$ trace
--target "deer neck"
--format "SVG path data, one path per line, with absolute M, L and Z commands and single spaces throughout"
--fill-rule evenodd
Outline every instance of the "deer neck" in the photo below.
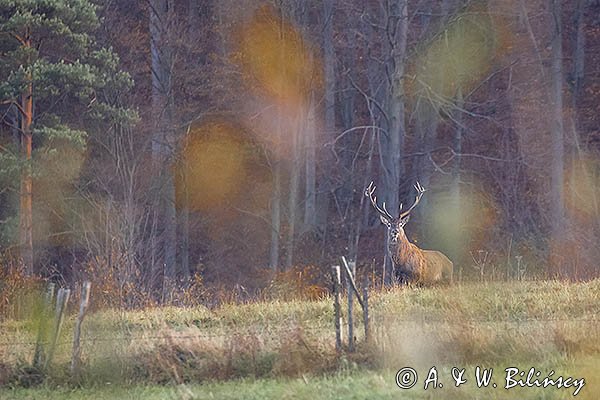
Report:
M 409 253 L 411 244 L 408 240 L 404 232 L 402 230 L 398 235 L 396 241 L 389 240 L 388 245 L 388 250 L 392 258 L 396 264 L 403 264 L 405 263 Z

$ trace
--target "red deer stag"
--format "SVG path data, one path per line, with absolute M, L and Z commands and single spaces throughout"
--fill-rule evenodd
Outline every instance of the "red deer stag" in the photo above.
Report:
M 388 238 L 387 247 L 389 255 L 393 263 L 396 279 L 402 283 L 429 284 L 443 280 L 452 281 L 453 263 L 442 252 L 421 249 L 409 241 L 404 231 L 404 227 L 408 221 L 412 210 L 416 207 L 426 190 L 417 182 L 415 186 L 417 194 L 414 204 L 403 213 L 401 203 L 398 218 L 394 218 L 386 209 L 385 201 L 380 208 L 377 203 L 377 199 L 374 195 L 376 187 L 372 181 L 364 193 L 369 198 L 373 206 L 378 213 L 382 222 L 388 229 Z

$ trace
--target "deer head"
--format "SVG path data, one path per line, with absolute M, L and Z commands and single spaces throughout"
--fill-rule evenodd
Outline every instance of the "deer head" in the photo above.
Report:
M 388 229 L 388 236 L 391 243 L 395 243 L 405 238 L 404 227 L 409 220 L 411 211 L 417 206 L 425 190 L 418 182 L 414 186 L 417 192 L 415 201 L 411 207 L 402 213 L 402 202 L 399 207 L 398 217 L 393 217 L 387 209 L 384 201 L 381 208 L 378 206 L 375 194 L 376 187 L 372 181 L 367 188 L 365 194 L 370 200 L 373 206 L 378 213 L 381 221 Z

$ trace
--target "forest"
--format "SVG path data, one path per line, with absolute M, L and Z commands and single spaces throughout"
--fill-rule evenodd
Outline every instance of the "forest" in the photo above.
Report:
M 295 291 L 314 297 L 329 291 L 329 270 L 343 256 L 356 261 L 359 272 L 386 286 L 393 282 L 392 265 L 386 251 L 386 231 L 363 193 L 372 180 L 391 214 L 414 199 L 416 181 L 427 190 L 406 228 L 408 238 L 422 248 L 443 251 L 454 263 L 454 274 L 462 279 L 503 280 L 522 278 L 586 280 L 599 276 L 600 207 L 600 2 L 596 0 L 418 0 L 280 0 L 276 1 L 138 0 L 0 0 L 0 262 L 4 279 L 14 273 L 68 284 L 90 279 L 120 305 L 179 302 L 183 292 L 208 302 L 220 296 L 255 297 L 268 290 Z

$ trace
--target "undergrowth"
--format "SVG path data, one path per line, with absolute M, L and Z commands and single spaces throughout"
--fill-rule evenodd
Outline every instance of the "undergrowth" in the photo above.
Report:
M 394 369 L 406 365 L 425 368 L 434 365 L 533 363 L 554 360 L 559 364 L 584 356 L 600 360 L 599 302 L 600 280 L 587 282 L 533 281 L 502 283 L 467 283 L 445 287 L 372 291 L 370 300 L 371 322 L 371 341 L 365 342 L 359 305 L 354 306 L 356 352 L 335 350 L 331 297 L 318 300 L 275 300 L 238 304 L 226 304 L 216 307 L 149 307 L 142 310 L 108 309 L 94 311 L 84 319 L 82 338 L 83 360 L 81 371 L 75 378 L 68 371 L 75 313 L 71 312 L 65 323 L 51 368 L 40 371 L 30 368 L 36 336 L 35 324 L 23 318 L 5 318 L 0 324 L 0 385 L 11 387 L 45 385 L 77 385 L 182 384 L 243 378 L 267 378 L 317 376 L 328 375 L 350 368 L 377 370 Z

